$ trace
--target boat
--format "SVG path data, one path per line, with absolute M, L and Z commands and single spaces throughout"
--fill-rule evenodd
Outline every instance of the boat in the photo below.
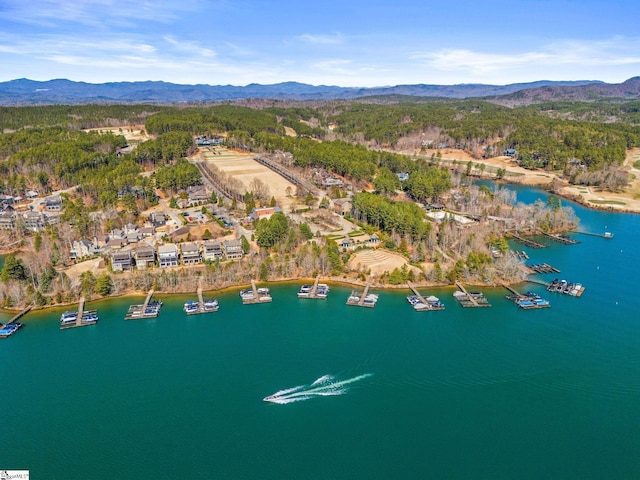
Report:
M 62 325 L 66 325 L 77 322 L 78 311 L 66 311 L 61 314 L 60 320 L 60 324 Z
M 258 288 L 257 291 L 258 295 L 263 296 L 268 296 L 270 292 L 269 288 L 265 287 L 260 287 L 262 288 Z
M 253 290 L 247 289 L 243 290 L 240 290 L 239 294 L 240 296 L 243 300 L 248 299 L 253 299 L 254 297 L 254 295 Z
M 219 307 L 219 302 L 215 299 L 212 299 L 204 301 L 203 305 L 203 309 L 206 311 L 217 311 Z
M 97 322 L 99 318 L 96 312 L 84 311 L 81 320 L 84 323 L 93 323 Z
M 183 310 L 188 314 L 192 313 L 196 313 L 199 309 L 199 302 L 193 301 L 187 301 L 184 305 Z
M 23 326 L 23 324 L 19 322 L 11 322 L 4 325 L 0 325 L 0 338 L 6 338 L 12 335 L 13 334 Z
M 308 297 L 310 294 L 314 286 L 305 284 L 301 286 L 299 291 L 297 295 L 299 297 Z

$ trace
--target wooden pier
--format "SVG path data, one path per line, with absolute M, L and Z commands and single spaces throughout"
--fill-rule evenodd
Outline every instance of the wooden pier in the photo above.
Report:
M 568 245 L 580 243 L 579 241 L 571 238 L 565 235 L 553 234 L 541 231 L 541 234 L 545 236 L 545 237 L 562 244 Z
M 185 302 L 184 309 L 187 315 L 192 315 L 199 314 L 210 313 L 218 311 L 219 307 L 217 300 L 212 300 L 204 301 L 202 287 L 200 281 L 197 290 L 198 301 L 194 306 L 194 302 Z
M 445 308 L 443 304 L 435 297 L 424 298 L 417 289 L 417 288 L 408 281 L 407 284 L 410 289 L 414 295 L 412 296 L 408 296 L 407 299 L 414 309 L 416 311 L 427 311 L 444 310 Z
M 461 306 L 465 308 L 476 307 L 490 307 L 491 305 L 483 294 L 479 292 L 468 292 L 465 288 L 460 282 L 456 281 L 455 283 L 459 290 L 459 292 L 455 292 L 454 296 Z
M 299 299 L 300 298 L 322 299 L 326 299 L 328 294 L 329 289 L 328 285 L 324 284 L 319 284 L 320 275 L 317 275 L 313 284 L 309 289 L 309 285 L 303 285 L 297 295 Z
M 560 273 L 560 270 L 545 263 L 541 264 L 527 264 L 526 267 L 533 273 Z
M 242 299 L 242 304 L 249 304 L 268 303 L 272 301 L 272 297 L 270 295 L 269 288 L 257 288 L 255 280 L 252 280 L 251 283 L 252 288 L 250 291 L 246 290 L 241 290 L 240 295 Z
M 159 314 L 162 302 L 158 300 L 151 301 L 154 291 L 152 288 L 148 293 L 143 305 L 131 305 L 125 317 L 125 320 L 141 319 L 146 318 L 156 318 Z
M 370 275 L 367 283 L 363 292 L 360 293 L 355 290 L 353 290 L 351 294 L 348 298 L 346 304 L 348 305 L 365 307 L 372 308 L 376 305 L 378 297 L 377 295 L 373 294 L 367 298 L 369 294 L 369 289 L 373 279 L 373 275 Z
M 30 311 L 33 307 L 33 305 L 30 305 L 12 317 L 7 323 L 14 323 Z
M 85 298 L 81 297 L 79 301 L 75 322 L 61 323 L 60 328 L 61 330 L 85 326 L 91 325 L 95 325 L 98 321 L 97 310 L 84 310 L 85 302 Z
M 547 247 L 547 245 L 534 241 L 533 240 L 524 238 L 514 233 L 509 233 L 510 236 L 519 242 L 529 247 L 538 249 L 539 248 L 543 248 Z

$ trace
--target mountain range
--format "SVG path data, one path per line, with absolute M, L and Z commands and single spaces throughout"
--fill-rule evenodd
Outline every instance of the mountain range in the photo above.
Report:
M 610 84 L 599 81 L 541 81 L 503 85 L 468 84 L 442 85 L 416 84 L 369 88 L 362 88 L 331 86 L 317 86 L 295 82 L 287 82 L 268 85 L 254 84 L 243 86 L 184 85 L 158 81 L 130 82 L 115 82 L 96 84 L 60 79 L 41 81 L 18 79 L 0 83 L 0 106 L 62 104 L 111 103 L 194 103 L 228 101 L 244 99 L 310 100 L 352 99 L 370 96 L 397 95 L 462 99 L 482 97 L 494 102 L 509 105 L 519 105 L 559 99 L 589 101 L 607 99 L 640 99 L 640 77 L 634 77 L 620 84 Z

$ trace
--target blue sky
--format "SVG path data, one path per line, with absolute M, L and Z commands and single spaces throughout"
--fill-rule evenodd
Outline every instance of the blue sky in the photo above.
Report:
M 0 0 L 0 82 L 23 77 L 38 80 L 61 78 L 90 82 L 161 80 L 184 84 L 239 85 L 296 81 L 315 85 L 370 86 L 425 83 L 430 84 L 487 83 L 500 85 L 539 80 L 601 80 L 615 84 L 640 74 L 640 3 L 636 0 L 487 0 L 483 2 L 468 0 L 413 1 L 397 0 L 325 0 L 320 2 L 265 0 Z

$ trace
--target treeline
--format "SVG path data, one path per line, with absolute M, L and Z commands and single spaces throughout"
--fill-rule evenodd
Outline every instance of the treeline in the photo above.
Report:
M 63 105 L 57 105 L 30 107 L 0 107 L 0 133 L 24 128 L 60 126 L 72 130 L 110 126 L 115 127 L 133 124 L 142 124 L 147 116 L 168 108 L 159 106 L 145 105 L 111 105 L 92 104 L 75 106 Z
M 418 242 L 427 238 L 432 228 L 432 224 L 427 222 L 424 210 L 412 202 L 395 202 L 383 196 L 365 192 L 354 194 L 353 201 L 353 214 L 354 218 L 374 226 L 387 233 L 408 234 L 414 242 Z

